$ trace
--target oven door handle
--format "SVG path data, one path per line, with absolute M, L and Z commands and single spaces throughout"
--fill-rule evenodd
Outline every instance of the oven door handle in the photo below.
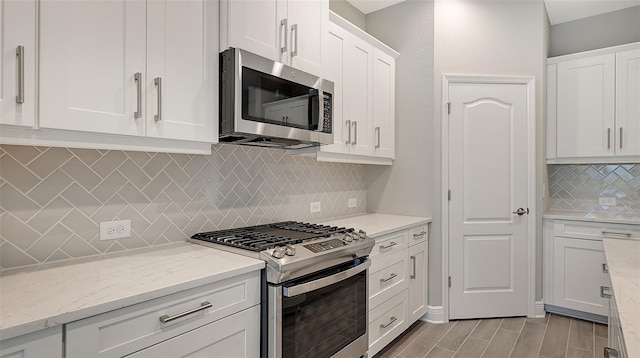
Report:
M 286 297 L 293 297 L 331 285 L 356 275 L 366 270 L 370 265 L 370 261 L 367 260 L 357 266 L 333 275 L 299 285 L 288 287 L 283 287 L 283 295 Z

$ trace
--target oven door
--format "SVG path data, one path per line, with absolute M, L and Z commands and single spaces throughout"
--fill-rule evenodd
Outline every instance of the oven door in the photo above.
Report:
M 367 323 L 368 319 L 368 281 L 367 270 L 370 263 L 366 258 L 356 260 L 298 279 L 279 285 L 269 285 L 268 312 L 269 345 L 268 350 L 269 357 L 282 358 L 323 357 L 358 357 L 365 356 L 368 349 Z

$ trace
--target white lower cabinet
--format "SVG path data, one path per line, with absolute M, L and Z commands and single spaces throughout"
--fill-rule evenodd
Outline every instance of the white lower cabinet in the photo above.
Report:
M 427 261 L 428 229 L 427 225 L 420 225 L 412 228 L 390 233 L 377 238 L 375 245 L 370 256 L 371 264 L 369 271 L 369 323 L 368 327 L 369 341 L 368 357 L 372 357 L 403 332 L 412 324 L 423 316 L 427 310 Z
M 259 334 L 260 272 L 253 272 L 166 296 L 67 324 L 66 329 L 66 357 L 121 357 L 133 354 L 137 357 L 178 356 L 212 356 L 206 353 L 214 350 L 224 357 L 253 357 L 259 355 Z
M 628 356 L 619 318 L 619 314 L 615 300 L 615 296 L 613 294 L 610 299 L 609 310 L 608 339 L 608 343 L 605 349 L 609 355 L 604 357 L 628 358 Z
M 63 357 L 63 349 L 62 326 L 57 326 L 10 339 L 2 341 L 0 341 L 0 358 L 46 358 Z

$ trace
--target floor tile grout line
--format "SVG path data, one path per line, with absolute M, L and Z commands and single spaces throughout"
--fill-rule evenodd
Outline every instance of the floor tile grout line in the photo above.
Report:
M 422 332 L 420 332 L 420 334 L 418 334 L 411 340 L 407 342 L 406 346 L 395 355 L 396 357 L 402 353 L 405 350 L 418 338 Z M 422 326 L 425 327 L 426 327 L 426 325 Z M 423 320 L 422 322 L 424 322 Z
M 465 338 L 464 340 L 456 350 L 452 358 L 454 358 L 461 348 L 471 336 L 471 334 L 479 324 L 481 320 L 478 320 L 478 321 L 474 327 Z
M 523 331 L 526 324 L 527 323 L 526 318 L 525 318 L 524 322 L 516 338 L 516 340 L 513 345 L 509 353 L 508 357 L 512 357 L 511 356 L 514 350 L 518 340 L 522 334 L 522 330 Z
M 504 321 L 504 319 L 501 319 L 496 330 L 489 341 L 488 342 L 487 346 L 484 349 L 480 355 L 480 357 L 482 357 L 495 337 L 497 333 L 500 328 L 501 325 Z
M 551 318 L 551 314 L 549 314 L 549 317 L 546 322 L 545 327 L 539 347 L 536 356 L 538 357 L 540 356 L 540 352 L 549 326 Z
M 567 335 L 567 340 L 565 350 L 565 357 L 567 357 L 568 353 L 569 344 L 569 340 L 571 333 L 571 329 L 573 321 L 573 318 L 571 318 L 569 322 L 569 329 Z
M 442 339 L 443 338 L 448 334 L 459 321 L 454 321 L 454 324 L 441 336 L 439 340 L 435 342 L 435 343 L 427 352 L 423 357 L 424 358 L 433 350 Z M 447 350 L 454 353 L 454 356 L 457 351 L 452 351 L 445 348 L 439 347 L 440 348 Z

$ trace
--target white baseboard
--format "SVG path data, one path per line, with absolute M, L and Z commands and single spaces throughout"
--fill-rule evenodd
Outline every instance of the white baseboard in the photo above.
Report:
M 427 314 L 420 319 L 430 323 L 436 323 L 434 324 L 442 323 L 446 323 L 448 320 L 445 319 L 443 306 L 427 306 Z
M 536 318 L 544 318 L 545 316 L 544 301 L 540 300 L 542 301 L 536 301 L 535 304 L 535 311 L 534 313 Z

